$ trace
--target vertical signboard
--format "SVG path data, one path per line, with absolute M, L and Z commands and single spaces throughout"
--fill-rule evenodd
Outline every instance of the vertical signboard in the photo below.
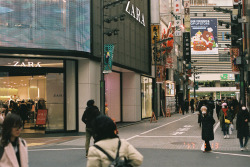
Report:
M 184 26 L 186 31 L 189 32 L 190 32 L 190 0 L 184 0 Z
M 177 36 L 181 36 L 181 29 L 180 27 L 182 23 L 181 16 L 181 0 L 174 0 L 174 10 L 175 18 L 174 22 L 175 30 L 174 35 Z
M 164 67 L 161 65 L 157 65 L 156 68 L 156 82 L 158 83 L 162 83 L 164 79 Z
M 232 68 L 232 72 L 238 73 L 240 71 L 239 67 L 236 62 L 236 61 L 239 56 L 239 48 L 230 48 L 231 62 Z
M 217 29 L 217 19 L 215 18 L 193 18 L 190 20 L 191 32 L 191 54 L 195 55 L 214 54 L 218 54 L 218 48 Z

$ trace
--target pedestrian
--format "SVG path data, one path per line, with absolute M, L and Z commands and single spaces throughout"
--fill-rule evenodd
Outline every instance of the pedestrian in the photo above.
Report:
M 86 124 L 86 138 L 85 145 L 86 153 L 86 157 L 88 156 L 88 152 L 90 143 L 91 137 L 93 137 L 93 125 L 92 125 L 94 120 L 95 120 L 98 115 L 100 115 L 100 112 L 97 106 L 95 106 L 95 101 L 93 100 L 89 100 L 87 103 L 87 107 L 82 117 L 82 121 Z
M 193 112 L 194 114 L 194 99 L 191 99 L 190 104 L 192 114 Z
M 236 125 L 237 133 L 237 138 L 239 138 L 240 146 L 241 151 L 249 149 L 247 147 L 249 132 L 249 124 L 248 126 L 249 118 L 249 114 L 248 110 L 247 110 L 245 105 L 241 105 L 243 106 L 241 107 L 239 113 L 237 115 Z M 243 138 L 245 138 L 245 143 L 243 143 Z
M 141 165 L 143 161 L 143 157 L 140 152 L 139 152 L 129 143 L 124 139 L 121 139 L 114 133 L 115 129 L 115 125 L 111 118 L 104 115 L 99 115 L 94 122 L 95 142 L 94 140 L 95 145 L 90 147 L 88 156 L 87 167 L 106 167 L 111 166 L 112 161 L 116 158 L 118 154 L 116 153 L 119 153 L 119 157 L 123 160 L 123 158 L 127 160 L 128 166 L 131 166 L 136 167 Z M 108 157 L 111 156 L 112 160 Z M 100 149 L 104 150 L 104 152 L 100 150 Z
M 216 112 L 218 120 L 219 120 L 220 116 L 220 112 L 222 108 L 220 100 L 219 99 L 216 103 Z
M 19 137 L 21 132 L 22 126 L 22 120 L 20 116 L 15 114 L 10 114 L 5 117 L 3 124 L 2 131 L 2 136 L 0 144 L 0 166 L 3 167 L 28 167 L 28 158 L 27 145 L 25 140 Z
M 233 113 L 230 113 L 229 109 L 227 105 L 227 103 L 223 103 L 222 106 L 222 108 L 220 112 L 220 125 L 222 129 L 224 135 L 224 139 L 228 138 L 227 139 L 231 138 L 229 136 L 229 128 L 231 123 L 232 125 L 233 117 Z
M 212 116 L 213 118 L 213 114 L 215 107 L 214 102 L 212 97 L 211 96 L 207 102 L 208 114 Z
M 208 152 L 212 151 L 209 141 L 214 140 L 214 137 L 213 126 L 215 123 L 215 122 L 214 118 L 210 115 L 208 114 L 208 110 L 206 106 L 202 106 L 201 108 L 202 114 L 201 123 L 202 121 L 202 140 L 204 140 L 205 141 L 204 150 L 203 152 Z
M 189 103 L 188 99 L 185 99 L 184 106 L 185 104 L 185 109 L 186 113 L 189 113 Z

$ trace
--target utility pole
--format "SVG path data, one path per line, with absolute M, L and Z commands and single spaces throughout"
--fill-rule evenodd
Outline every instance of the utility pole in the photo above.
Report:
M 101 44 L 101 64 L 100 73 L 101 77 L 100 84 L 100 110 L 101 114 L 104 114 L 105 112 L 105 83 L 103 70 L 104 68 L 104 5 L 103 0 L 101 0 L 100 3 L 100 16 L 101 14 L 100 21 L 100 28 Z

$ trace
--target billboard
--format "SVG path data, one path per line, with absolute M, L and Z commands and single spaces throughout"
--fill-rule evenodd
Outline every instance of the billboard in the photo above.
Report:
M 0 2 L 0 47 L 11 47 L 34 48 L 48 49 L 67 50 L 72 50 L 90 52 L 90 0 L 76 0 L 72 1 L 60 0 L 5 0 Z
M 192 18 L 190 19 L 191 35 L 191 54 L 194 55 L 214 54 L 218 54 L 218 48 L 217 29 L 217 19 L 215 18 Z

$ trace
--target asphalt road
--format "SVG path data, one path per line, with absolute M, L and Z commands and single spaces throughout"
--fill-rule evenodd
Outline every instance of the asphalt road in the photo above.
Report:
M 150 123 L 147 121 L 137 124 L 119 129 L 119 136 L 126 139 L 138 149 L 144 155 L 143 167 L 209 167 L 213 166 L 218 167 L 224 166 L 229 167 L 245 167 L 250 165 L 250 151 L 241 152 L 239 149 L 239 143 L 236 137 L 236 132 L 235 130 L 229 139 L 224 139 L 218 122 L 214 125 L 215 136 L 215 140 L 211 142 L 213 149 L 213 153 L 203 153 L 201 150 L 203 143 L 200 136 L 201 130 L 197 123 L 197 115 L 193 114 L 184 115 L 184 116 L 176 114 L 169 118 L 160 118 L 157 123 Z M 86 166 L 87 159 L 85 158 L 84 141 L 84 136 L 81 138 L 72 140 L 65 142 L 29 148 L 29 155 L 30 167 L 46 167 L 50 166 L 55 167 L 82 167 Z

